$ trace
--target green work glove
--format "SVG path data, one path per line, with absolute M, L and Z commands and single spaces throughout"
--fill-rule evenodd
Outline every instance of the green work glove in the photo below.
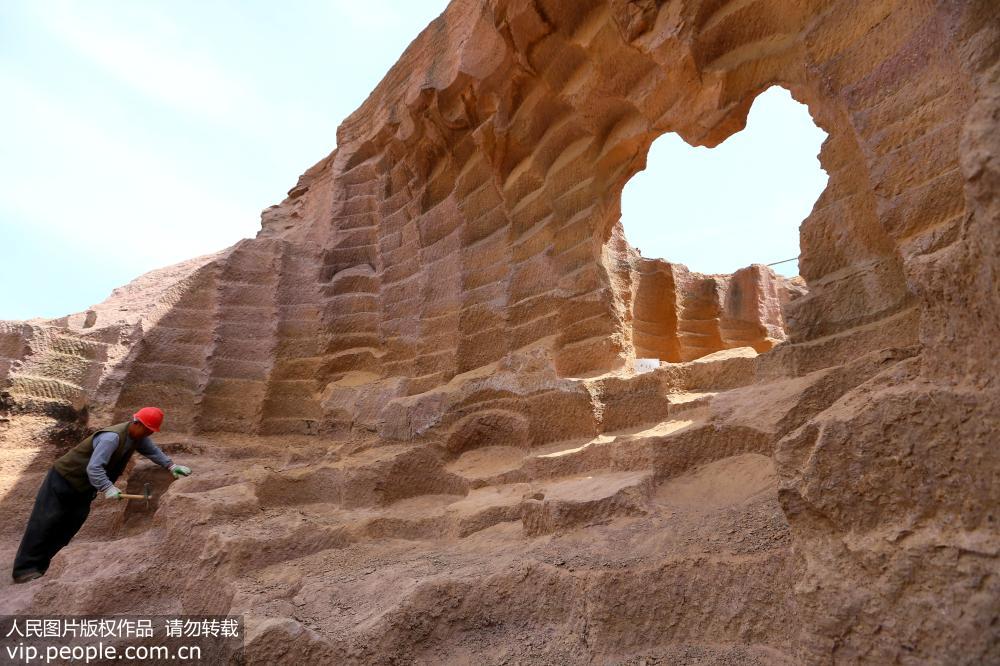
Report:
M 121 499 L 122 492 L 116 487 L 112 485 L 112 486 L 105 491 L 105 497 L 108 499 Z
M 169 469 L 175 479 L 179 478 L 182 476 L 189 476 L 191 473 L 191 469 L 185 466 L 176 464 L 172 464 Z

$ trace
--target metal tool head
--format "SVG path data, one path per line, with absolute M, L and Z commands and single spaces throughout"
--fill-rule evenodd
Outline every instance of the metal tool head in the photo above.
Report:
M 146 503 L 146 507 L 148 510 L 151 496 L 151 483 L 145 483 L 144 486 L 143 493 Z

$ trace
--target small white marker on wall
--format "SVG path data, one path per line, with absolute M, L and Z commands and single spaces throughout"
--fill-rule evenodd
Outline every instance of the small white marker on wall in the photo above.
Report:
M 661 361 L 657 358 L 636 358 L 634 361 L 634 369 L 636 374 L 642 374 L 653 371 L 659 367 Z

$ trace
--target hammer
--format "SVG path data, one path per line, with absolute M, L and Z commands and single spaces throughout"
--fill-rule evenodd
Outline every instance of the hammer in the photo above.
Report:
M 144 491 L 142 495 L 132 494 L 121 494 L 120 497 L 125 499 L 129 499 L 146 500 L 146 508 L 148 509 L 149 505 L 149 501 L 151 497 L 151 487 L 149 483 L 144 483 Z

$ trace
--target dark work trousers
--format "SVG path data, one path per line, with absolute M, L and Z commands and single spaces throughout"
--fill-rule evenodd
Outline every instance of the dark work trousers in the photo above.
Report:
M 12 575 L 16 576 L 34 570 L 44 574 L 56 553 L 69 543 L 82 526 L 88 516 L 92 500 L 96 497 L 96 490 L 80 492 L 54 469 L 50 468 L 40 487 L 14 562 Z

